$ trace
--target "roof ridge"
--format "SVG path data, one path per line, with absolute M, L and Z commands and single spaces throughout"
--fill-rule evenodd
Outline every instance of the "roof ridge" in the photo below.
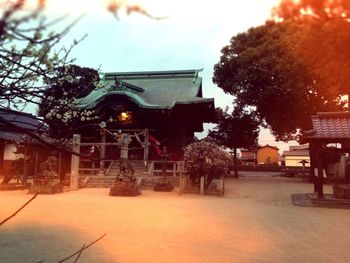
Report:
M 154 78 L 162 76 L 162 77 L 167 76 L 188 76 L 186 77 L 198 75 L 198 72 L 202 70 L 200 69 L 192 69 L 188 70 L 177 70 L 157 71 L 146 71 L 126 72 L 108 72 L 104 73 L 104 76 L 105 80 L 109 80 L 113 79 L 117 76 L 132 77 L 138 77 L 144 76 L 148 78 Z
M 350 118 L 350 112 L 348 111 L 344 111 L 346 112 L 317 112 L 317 115 L 316 115 L 312 117 L 325 118 L 335 118 L 339 117 L 344 118 Z

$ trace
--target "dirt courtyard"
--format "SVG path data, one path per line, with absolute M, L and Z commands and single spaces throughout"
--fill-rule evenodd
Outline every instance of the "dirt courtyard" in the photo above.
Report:
M 108 189 L 84 189 L 53 195 L 40 195 L 15 217 L 0 227 L 0 262 L 57 262 L 106 233 L 105 237 L 82 253 L 79 262 L 155 263 L 162 262 L 213 262 L 217 263 L 234 262 L 350 262 L 350 210 L 339 209 L 299 207 L 293 206 L 290 194 L 312 192 L 313 186 L 298 179 L 263 177 L 246 177 L 238 179 L 226 179 L 226 192 L 223 198 L 212 196 L 180 195 L 176 192 L 164 193 L 143 190 L 140 197 L 108 197 Z M 7 217 L 32 197 L 23 191 L 0 192 L 0 221 Z M 325 191 L 330 192 L 330 187 L 326 186 Z

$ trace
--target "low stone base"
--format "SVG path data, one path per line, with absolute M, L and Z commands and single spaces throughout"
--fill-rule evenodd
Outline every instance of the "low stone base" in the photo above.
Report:
M 335 198 L 346 199 L 350 199 L 350 184 L 333 184 L 333 194 Z
M 25 189 L 29 187 L 29 183 L 28 185 L 24 185 L 20 183 L 9 183 L 7 184 L 0 184 L 0 191 L 6 191 L 21 190 Z
M 159 182 L 153 187 L 154 191 L 165 192 L 169 192 L 173 191 L 174 188 L 170 182 Z
M 59 193 L 63 192 L 63 187 L 59 184 L 55 184 L 53 185 L 34 185 L 30 187 L 29 188 L 29 193 L 32 194 L 38 193 L 43 194 L 52 194 Z
M 141 192 L 138 186 L 136 181 L 117 181 L 111 189 L 110 187 L 110 191 L 109 195 L 112 196 L 136 196 L 140 194 L 141 194 Z

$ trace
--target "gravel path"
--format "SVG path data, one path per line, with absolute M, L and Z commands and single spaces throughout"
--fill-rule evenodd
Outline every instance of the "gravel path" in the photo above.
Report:
M 271 177 L 251 177 L 247 176 L 239 179 L 226 179 L 226 195 L 222 198 L 214 196 L 180 195 L 176 192 L 162 193 L 144 190 L 140 197 L 108 197 L 108 189 L 86 189 L 54 195 L 40 195 L 27 207 L 14 218 L 0 227 L 0 262 L 56 262 L 105 233 L 107 236 L 83 253 L 79 262 L 119 262 L 124 263 L 153 262 L 180 262 L 184 263 L 201 262 L 229 263 L 234 262 L 350 262 L 350 210 L 319 208 L 309 208 L 293 206 L 291 200 L 291 193 L 312 192 L 313 186 L 298 179 Z M 31 197 L 22 190 L 12 192 L 0 192 L 0 220 L 8 216 Z M 325 192 L 330 191 L 330 186 L 325 186 Z

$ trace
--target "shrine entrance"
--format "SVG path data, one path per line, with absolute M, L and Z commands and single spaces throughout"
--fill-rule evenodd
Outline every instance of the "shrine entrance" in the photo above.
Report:
M 79 173 L 91 175 L 112 175 L 114 170 L 117 170 L 117 160 L 128 160 L 135 168 L 139 173 L 142 172 L 147 173 L 151 166 L 150 156 L 151 154 L 152 159 L 157 159 L 160 153 L 159 143 L 156 138 L 149 134 L 151 132 L 147 129 L 106 129 L 105 127 L 101 127 L 100 132 L 100 141 L 88 141 L 79 135 L 79 142 L 75 143 L 79 145 L 75 150 L 76 151 L 91 158 L 79 158 Z M 92 158 L 96 159 L 95 162 Z

